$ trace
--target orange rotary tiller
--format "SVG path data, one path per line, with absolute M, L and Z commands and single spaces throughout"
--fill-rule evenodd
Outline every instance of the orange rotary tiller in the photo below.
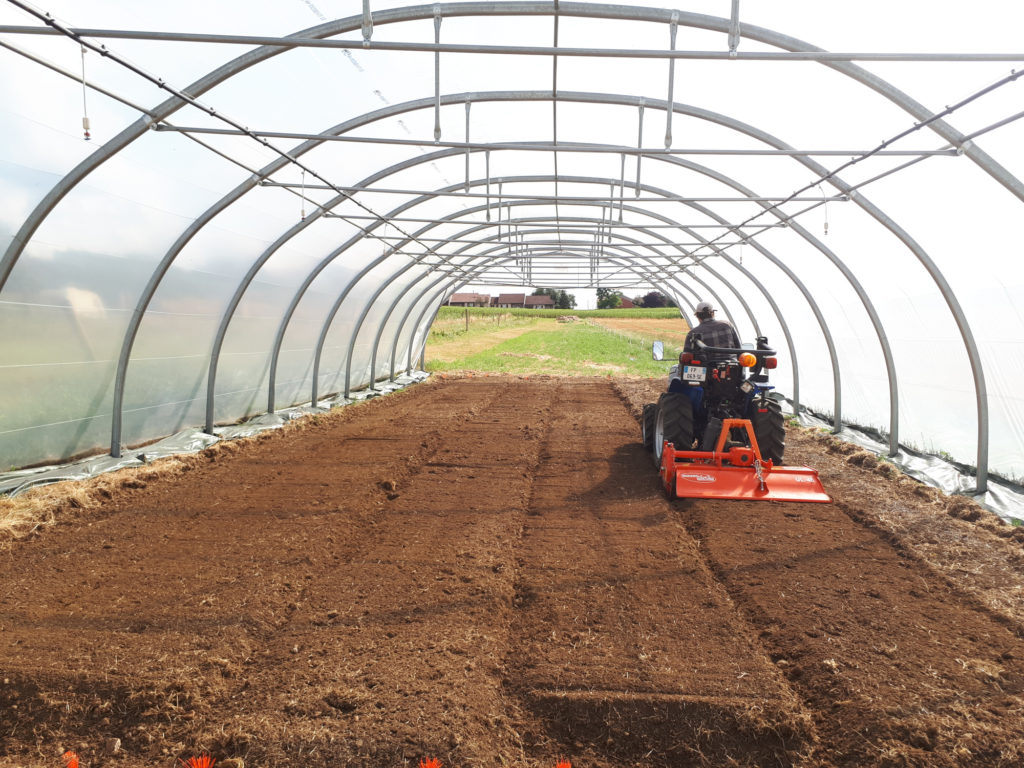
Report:
M 824 491 L 815 469 L 799 466 L 774 466 L 771 460 L 762 458 L 751 421 L 744 419 L 724 419 L 714 451 L 676 450 L 672 443 L 666 441 L 663 446 L 660 469 L 663 484 L 670 498 L 698 498 L 761 501 L 814 502 L 825 503 L 832 501 Z M 745 429 L 750 446 L 725 446 L 732 429 Z

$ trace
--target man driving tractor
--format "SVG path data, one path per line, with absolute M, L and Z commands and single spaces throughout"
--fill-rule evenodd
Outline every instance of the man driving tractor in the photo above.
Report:
M 715 308 L 708 302 L 700 301 L 694 310 L 699 323 L 687 334 L 679 362 L 670 372 L 668 391 L 661 394 L 657 402 L 646 404 L 642 410 L 641 435 L 644 446 L 653 453 L 669 497 L 829 502 L 813 468 L 783 466 L 785 424 L 778 396 L 773 395 L 767 372 L 777 366 L 777 359 L 765 336 L 758 336 L 754 344 L 742 345 L 734 328 L 727 322 L 714 320 Z
M 665 426 L 670 437 L 682 447 L 689 448 L 695 439 L 699 447 L 708 450 L 718 436 L 722 420 L 728 418 L 751 418 L 766 456 L 781 462 L 784 445 L 784 426 L 779 404 L 768 397 L 770 389 L 764 369 L 775 367 L 774 355 L 763 336 L 747 353 L 732 325 L 715 319 L 716 310 L 710 302 L 700 301 L 694 310 L 699 323 L 686 335 L 678 366 L 671 367 L 667 394 L 675 397 L 684 396 L 682 402 L 670 399 L 666 404 L 668 420 Z M 657 455 L 657 445 L 651 447 Z

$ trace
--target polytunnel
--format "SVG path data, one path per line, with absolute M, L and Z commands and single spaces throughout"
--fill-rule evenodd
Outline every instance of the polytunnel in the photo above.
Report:
M 1015 481 L 1024 476 L 1024 402 L 1016 386 L 1024 366 L 1024 317 L 1017 306 L 1024 286 L 1014 231 L 1024 201 L 1019 38 L 1024 10 L 1006 2 L 823 4 L 806 0 L 760 3 L 721 0 L 656 7 L 628 2 L 450 2 L 413 5 L 381 0 L 170 4 L 8 0 L 2 6 L 0 338 L 0 459 L 5 470 L 124 450 L 189 427 L 213 428 L 254 415 L 375 386 L 419 371 L 433 315 L 453 292 L 475 286 L 546 286 L 569 289 L 659 290 L 674 298 L 686 319 L 701 299 L 719 303 L 745 339 L 766 334 L 784 351 L 777 381 L 797 412 L 818 413 L 836 430 L 851 423 L 875 429 L 891 454 L 902 445 L 942 455 L 973 469 L 972 494 L 988 491 L 990 474 Z

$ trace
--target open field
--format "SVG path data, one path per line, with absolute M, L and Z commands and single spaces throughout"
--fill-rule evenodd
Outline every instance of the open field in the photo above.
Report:
M 58 510 L 56 524 L 6 546 L 0 559 L 0 642 L 4 648 L 0 766 L 56 766 L 62 749 L 79 748 L 85 766 L 168 766 L 178 757 L 204 750 L 254 766 L 408 766 L 431 754 L 450 766 L 551 766 L 562 756 L 577 766 L 1012 766 L 1024 760 L 1024 600 L 1021 537 L 963 500 L 949 500 L 807 430 L 789 433 L 792 460 L 818 466 L 834 505 L 667 501 L 649 457 L 638 443 L 637 413 L 659 385 L 643 379 L 479 377 L 437 380 L 254 439 L 210 449 L 167 473 L 107 482 L 100 504 L 84 499 Z M 104 752 L 112 738 L 122 739 L 116 756 Z
M 498 315 L 479 310 L 466 316 L 452 315 L 435 322 L 427 346 L 428 370 L 436 372 L 460 371 L 587 376 L 601 375 L 664 376 L 668 367 L 681 349 L 685 336 L 685 324 L 677 317 L 666 316 L 663 310 L 648 311 L 654 316 L 636 317 L 605 316 L 603 312 L 561 316 L 573 318 L 573 322 L 560 322 L 554 317 L 538 317 L 525 309 L 518 315 Z M 655 339 L 665 342 L 665 362 L 652 360 L 651 345 Z M 610 312 L 641 312 L 645 310 L 623 310 Z
M 681 350 L 689 327 L 683 319 L 677 316 L 670 318 L 596 318 L 595 323 L 610 330 L 647 341 L 662 340 L 667 348 L 677 348 Z

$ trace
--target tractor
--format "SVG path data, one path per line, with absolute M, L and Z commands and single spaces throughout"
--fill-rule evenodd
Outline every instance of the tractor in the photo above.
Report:
M 785 424 L 779 400 L 772 396 L 767 372 L 777 367 L 776 353 L 761 336 L 753 349 L 707 347 L 697 336 L 694 353 L 683 353 L 670 373 L 668 390 L 656 402 L 643 406 L 641 430 L 643 446 L 653 454 L 669 497 L 830 502 L 813 468 L 784 466 Z

